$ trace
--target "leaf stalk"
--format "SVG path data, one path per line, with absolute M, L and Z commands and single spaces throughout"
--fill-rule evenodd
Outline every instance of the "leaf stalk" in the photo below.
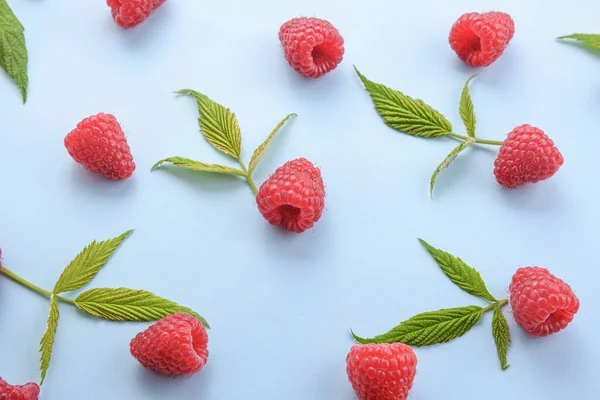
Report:
M 15 282 L 35 292 L 48 298 L 50 298 L 53 296 L 58 300 L 74 305 L 75 303 L 73 300 L 57 295 L 38 286 L 28 281 L 12 271 L 4 267 L 0 267 L 0 273 L 3 274 Z

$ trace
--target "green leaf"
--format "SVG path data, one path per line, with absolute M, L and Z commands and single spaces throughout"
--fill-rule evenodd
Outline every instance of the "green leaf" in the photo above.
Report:
M 174 302 L 157 296 L 150 292 L 142 290 L 135 290 L 127 288 L 95 288 L 87 291 L 79 295 L 75 300 L 75 305 L 81 310 L 89 314 L 102 318 L 118 321 L 152 321 L 157 320 L 174 313 L 181 312 L 189 314 L 197 318 L 207 327 L 210 327 L 204 318 L 189 308 L 181 306 Z
M 440 172 L 441 172 L 448 167 L 461 152 L 475 142 L 475 140 L 470 138 L 464 141 L 458 146 L 451 151 L 448 155 L 438 166 L 434 172 L 431 178 L 430 183 L 430 197 L 433 198 L 433 191 L 435 183 Z
M 452 132 L 452 125 L 442 114 L 426 104 L 422 100 L 414 99 L 405 95 L 399 91 L 393 90 L 381 84 L 376 83 L 369 80 L 358 71 L 355 66 L 356 72 L 373 100 L 376 110 L 384 120 L 385 124 L 397 130 L 410 135 L 428 138 L 438 137 Z
M 494 308 L 492 323 L 492 332 L 496 346 L 499 359 L 501 363 L 501 367 L 504 371 L 510 366 L 507 362 L 507 352 L 510 345 L 511 338 L 510 337 L 510 330 L 506 319 L 502 312 L 500 305 L 497 304 Z
M 574 40 L 596 51 L 600 51 L 600 34 L 570 34 L 572 35 L 561 36 L 556 39 L 563 40 Z
M 467 133 L 469 137 L 475 137 L 476 121 L 476 117 L 474 111 L 474 107 L 469 91 L 469 85 L 471 81 L 477 75 L 475 75 L 468 79 L 463 88 L 461 95 L 459 106 L 459 112 L 462 119 L 466 128 Z
M 249 163 L 248 170 L 248 176 L 251 176 L 253 172 L 256 167 L 269 146 L 274 137 L 290 118 L 296 116 L 296 114 L 289 114 L 280 122 L 266 139 L 261 145 L 257 147 L 253 154 Z
M 159 161 L 152 167 L 151 171 L 153 171 L 161 166 L 165 163 L 170 163 L 176 166 L 187 169 L 198 171 L 231 175 L 241 176 L 245 177 L 246 175 L 243 171 L 233 168 L 225 166 L 214 164 L 207 164 L 197 161 L 185 158 L 179 157 L 170 157 Z
M 27 70 L 28 56 L 26 47 L 23 27 L 5 0 L 0 0 L 0 65 L 6 72 L 20 89 L 23 101 L 25 103 L 27 96 L 28 79 Z
M 175 93 L 182 94 L 191 95 L 195 97 L 200 115 L 199 122 L 202 133 L 209 143 L 218 150 L 239 160 L 241 153 L 241 134 L 239 125 L 235 114 L 229 109 L 213 101 L 205 95 L 190 89 L 181 89 Z
M 129 230 L 118 237 L 99 242 L 94 241 L 81 251 L 65 269 L 57 281 L 53 290 L 53 293 L 57 294 L 78 289 L 90 282 L 107 262 L 113 253 L 119 246 L 134 230 Z
M 59 317 L 59 312 L 58 303 L 56 298 L 53 294 L 50 299 L 50 308 L 47 321 L 46 329 L 40 342 L 40 351 L 41 355 L 40 359 L 41 363 L 41 380 L 40 385 L 42 385 L 44 381 L 50 363 L 54 341 L 55 335 L 57 328 Z
M 496 302 L 496 300 L 489 292 L 479 272 L 473 268 L 468 266 L 463 260 L 448 253 L 432 246 L 423 240 L 419 239 L 421 243 L 429 252 L 449 279 L 462 289 L 471 294 L 482 298 L 491 302 Z
M 468 306 L 459 308 L 445 309 L 419 314 L 401 323 L 390 331 L 384 334 L 367 339 L 356 336 L 352 331 L 353 338 L 358 342 L 363 344 L 372 343 L 393 343 L 398 342 L 413 346 L 426 346 L 450 341 L 465 334 L 468 331 L 479 321 L 483 314 L 483 308 L 476 306 Z

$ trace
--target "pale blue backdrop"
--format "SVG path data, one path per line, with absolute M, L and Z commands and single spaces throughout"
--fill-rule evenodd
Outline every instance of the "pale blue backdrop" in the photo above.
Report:
M 577 32 L 599 32 L 599 2 L 442 0 L 300 1 L 170 0 L 144 24 L 126 32 L 115 25 L 103 0 L 9 1 L 24 25 L 30 54 L 30 93 L 26 106 L 4 74 L 0 78 L 0 242 L 7 266 L 43 287 L 51 287 L 65 265 L 91 240 L 113 237 L 132 227 L 137 229 L 91 285 L 148 289 L 196 309 L 211 322 L 209 364 L 192 378 L 172 379 L 145 371 L 128 353 L 129 340 L 148 324 L 113 323 L 90 318 L 63 304 L 53 357 L 42 400 L 116 399 L 291 400 L 345 400 L 354 398 L 345 374 L 345 357 L 352 343 L 349 327 L 366 336 L 384 332 L 403 319 L 421 311 L 480 303 L 452 285 L 420 246 L 417 236 L 456 254 L 480 270 L 493 294 L 505 295 L 513 272 L 520 266 L 543 265 L 572 285 L 581 301 L 581 310 L 568 330 L 548 338 L 533 339 L 522 332 L 507 313 L 514 338 L 507 372 L 500 371 L 490 330 L 491 315 L 487 315 L 469 334 L 449 344 L 416 350 L 419 362 L 412 400 L 595 399 L 600 389 L 598 226 L 600 219 L 597 178 L 600 114 L 600 58 L 554 40 L 556 36 Z M 481 137 L 501 139 L 514 127 L 525 122 L 541 127 L 555 140 L 567 161 L 550 181 L 510 191 L 499 188 L 492 174 L 495 152 L 472 147 L 440 176 L 434 200 L 428 199 L 428 177 L 456 142 L 450 140 L 428 141 L 405 136 L 384 126 L 353 71 L 355 63 L 367 77 L 424 99 L 446 115 L 462 133 L 457 107 L 461 86 L 474 71 L 462 65 L 446 43 L 451 24 L 464 12 L 502 9 L 514 17 L 517 34 L 503 57 L 481 73 L 471 87 Z M 149 173 L 151 165 L 162 157 L 180 155 L 208 162 L 227 162 L 205 142 L 198 131 L 194 101 L 171 93 L 180 88 L 195 88 L 237 112 L 242 128 L 245 160 L 282 117 L 294 111 L 300 115 L 281 132 L 255 173 L 260 182 L 285 161 L 303 156 L 320 165 L 327 187 L 326 211 L 314 229 L 301 235 L 287 234 L 264 223 L 249 189 L 242 181 L 167 169 Z M 38 343 L 45 326 L 47 301 L 0 276 L 0 376 L 14 383 L 38 379 Z M 63 137 L 81 118 L 101 111 L 115 114 L 125 129 L 138 167 L 133 178 L 116 184 L 90 174 L 72 161 L 63 146 Z M 329 19 L 346 38 L 346 58 L 336 71 L 318 80 L 305 80 L 288 66 L 278 45 L 277 30 L 288 19 L 301 14 Z

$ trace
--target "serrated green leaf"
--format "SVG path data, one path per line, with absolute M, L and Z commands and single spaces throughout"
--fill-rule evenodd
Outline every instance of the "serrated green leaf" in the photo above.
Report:
M 197 161 L 181 157 L 171 157 L 161 160 L 154 164 L 151 170 L 152 171 L 158 168 L 165 163 L 170 163 L 176 166 L 187 169 L 198 171 L 231 175 L 240 176 L 245 177 L 246 175 L 243 171 L 233 168 L 225 166 L 214 164 L 207 164 Z
M 461 95 L 459 106 L 459 112 L 462 119 L 464 123 L 467 133 L 469 137 L 475 137 L 476 123 L 476 117 L 474 111 L 474 107 L 469 91 L 469 85 L 472 80 L 477 75 L 475 75 L 468 79 L 463 88 Z
M 393 343 L 398 342 L 413 346 L 426 346 L 450 341 L 465 334 L 468 331 L 479 321 L 484 311 L 481 307 L 475 306 L 468 306 L 459 308 L 445 309 L 419 314 L 403 322 L 385 334 L 379 335 L 369 339 L 359 337 L 352 332 L 354 339 L 358 342 L 363 344 L 374 343 Z
M 496 302 L 496 300 L 489 292 L 479 272 L 473 268 L 468 266 L 463 260 L 448 253 L 432 246 L 422 239 L 418 239 L 422 244 L 434 258 L 442 270 L 448 277 L 453 282 L 462 289 L 471 294 L 482 298 L 491 302 Z
M 129 230 L 117 237 L 99 242 L 93 241 L 77 255 L 65 269 L 57 281 L 53 290 L 53 293 L 57 294 L 78 289 L 90 282 L 107 262 L 113 253 L 120 245 L 134 230 Z
M 56 298 L 53 294 L 50 299 L 50 308 L 46 325 L 46 329 L 40 342 L 41 379 L 40 384 L 42 386 L 50 363 L 55 336 L 58 324 L 59 316 L 59 312 L 58 303 Z
M 431 178 L 430 183 L 430 197 L 434 196 L 433 195 L 433 191 L 435 183 L 440 172 L 441 172 L 450 165 L 459 154 L 465 149 L 476 141 L 473 139 L 469 139 L 464 141 L 458 146 L 451 151 L 448 155 L 438 166 L 434 172 Z
M 442 114 L 426 104 L 421 100 L 412 98 L 399 91 L 393 90 L 383 85 L 370 81 L 355 68 L 356 72 L 372 99 L 376 110 L 384 120 L 385 124 L 397 130 L 410 135 L 428 138 L 438 137 L 452 132 L 452 125 Z
M 183 89 L 175 92 L 179 94 L 193 95 L 196 99 L 199 113 L 199 122 L 202 133 L 209 143 L 218 150 L 239 160 L 241 153 L 241 134 L 239 124 L 235 115 L 231 110 L 215 102 L 203 94 L 193 90 L 187 89 Z
M 24 34 L 24 28 L 11 9 L 5 0 L 0 0 L 0 65 L 6 72 L 20 89 L 24 104 L 27 97 L 28 79 L 27 70 L 28 57 Z
M 262 144 L 257 147 L 254 152 L 249 163 L 248 168 L 248 176 L 251 176 L 253 172 L 256 167 L 269 146 L 274 137 L 290 118 L 297 115 L 293 113 L 285 117 L 275 128 Z
M 510 366 L 507 362 L 507 352 L 510 345 L 511 338 L 510 337 L 510 330 L 506 319 L 502 312 L 500 305 L 497 304 L 494 308 L 492 323 L 492 332 L 496 346 L 499 359 L 501 364 L 501 368 L 505 370 Z
M 174 313 L 181 312 L 189 314 L 197 318 L 207 327 L 209 326 L 205 319 L 197 313 L 186 307 L 181 306 L 174 302 L 157 296 L 150 292 L 143 290 L 135 290 L 127 288 L 95 288 L 80 294 L 75 300 L 75 305 L 81 310 L 92 315 L 110 320 L 123 321 L 150 321 L 157 320 Z
M 600 34 L 570 34 L 572 35 L 561 36 L 556 39 L 563 40 L 573 40 L 579 42 L 584 45 L 596 51 L 600 51 Z

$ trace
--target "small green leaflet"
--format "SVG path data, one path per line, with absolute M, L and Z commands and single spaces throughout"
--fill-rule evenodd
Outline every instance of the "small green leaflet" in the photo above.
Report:
M 502 312 L 500 305 L 497 304 L 494 308 L 492 323 L 492 332 L 496 346 L 499 359 L 501 363 L 501 367 L 504 371 L 510 366 L 507 362 L 507 352 L 510 345 L 511 338 L 510 337 L 510 330 L 506 319 Z
M 596 51 L 600 51 L 600 34 L 570 34 L 572 35 L 561 36 L 556 39 L 563 40 L 573 40 L 579 42 L 588 47 Z
M 75 305 L 81 310 L 92 315 L 110 320 L 123 321 L 151 321 L 158 320 L 168 315 L 179 312 L 187 313 L 197 318 L 207 327 L 209 326 L 205 319 L 191 309 L 179 305 L 169 300 L 157 296 L 150 292 L 142 290 L 136 290 L 125 288 L 98 288 L 89 290 L 79 295 L 75 300 Z
M 257 147 L 252 156 L 248 166 L 248 175 L 251 176 L 253 172 L 256 167 L 269 146 L 274 137 L 290 118 L 296 116 L 296 114 L 290 114 L 283 119 L 275 128 L 271 133 L 261 145 Z
M 452 132 L 452 124 L 440 113 L 420 100 L 409 97 L 399 91 L 393 90 L 383 85 L 370 81 L 355 68 L 356 72 L 372 99 L 376 110 L 384 120 L 385 124 L 397 130 L 410 135 L 428 138 L 436 137 L 448 134 Z
M 196 99 L 199 113 L 199 122 L 202 133 L 209 143 L 218 150 L 239 160 L 241 155 L 241 134 L 239 125 L 236 116 L 231 110 L 213 101 L 205 95 L 190 89 L 183 89 L 175 92 L 179 94 L 193 95 Z
M 476 306 L 468 306 L 459 308 L 445 309 L 419 314 L 401 323 L 390 331 L 384 334 L 367 339 L 356 336 L 352 331 L 353 338 L 358 342 L 363 344 L 372 343 L 391 343 L 398 342 L 413 346 L 426 346 L 450 341 L 465 334 L 468 331 L 479 321 L 483 314 L 483 308 Z
M 59 294 L 65 292 L 79 289 L 91 281 L 99 271 L 107 262 L 113 253 L 119 246 L 134 230 L 130 230 L 117 237 L 99 242 L 94 241 L 81 251 L 65 269 L 57 281 L 53 290 L 53 294 Z
M 176 166 L 187 169 L 198 171 L 231 175 L 235 175 L 245 177 L 246 173 L 238 169 L 233 168 L 225 166 L 214 164 L 207 164 L 197 161 L 181 157 L 170 157 L 159 161 L 152 167 L 151 172 L 158 168 L 165 163 L 170 163 Z
M 474 111 L 474 107 L 469 91 L 469 85 L 471 81 L 477 75 L 475 75 L 468 79 L 463 88 L 461 95 L 459 106 L 459 112 L 462 119 L 466 128 L 467 133 L 469 137 L 475 137 L 476 117 Z
M 489 292 L 479 272 L 473 268 L 468 266 L 463 260 L 437 248 L 433 247 L 423 240 L 419 239 L 421 243 L 429 252 L 449 279 L 462 289 L 471 294 L 482 298 L 491 302 L 496 302 L 496 300 Z
M 431 178 L 430 183 L 430 197 L 433 198 L 433 191 L 438 175 L 452 163 L 460 153 L 472 144 L 476 142 L 474 138 L 469 138 L 461 143 L 449 153 L 447 157 L 440 163 L 434 172 Z
M 46 329 L 40 342 L 41 379 L 40 384 L 41 386 L 43 383 L 50 363 L 53 346 L 59 318 L 59 312 L 58 303 L 55 296 L 53 294 L 50 299 L 50 308 L 47 321 Z
M 0 65 L 6 72 L 20 89 L 22 98 L 24 104 L 27 97 L 28 79 L 27 70 L 28 56 L 26 47 L 23 27 L 5 0 L 0 0 Z

